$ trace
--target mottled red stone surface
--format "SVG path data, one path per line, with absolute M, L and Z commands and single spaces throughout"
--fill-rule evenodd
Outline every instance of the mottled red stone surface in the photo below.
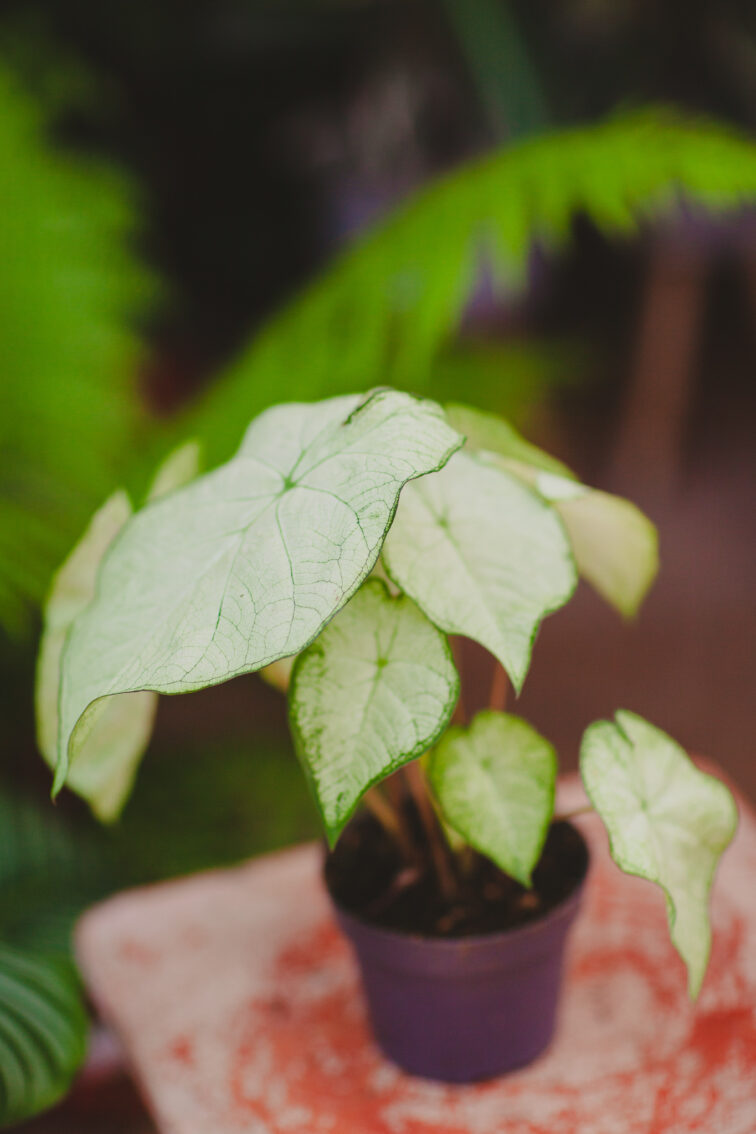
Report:
M 319 850 L 308 846 L 238 867 L 119 896 L 90 912 L 80 926 L 77 949 L 94 998 L 122 1040 L 141 1088 L 164 1134 L 576 1134 L 753 1134 L 756 1129 L 756 817 L 743 809 L 739 834 L 722 862 L 713 899 L 715 940 L 709 973 L 697 1006 L 687 1002 L 683 967 L 669 945 L 662 895 L 651 885 L 623 875 L 608 860 L 605 838 L 594 816 L 578 820 L 591 843 L 594 861 L 585 908 L 574 933 L 557 1037 L 549 1052 L 531 1067 L 494 1082 L 470 1087 L 448 1087 L 406 1077 L 383 1059 L 370 1039 L 353 961 L 331 921 L 319 877 Z M 562 786 L 567 806 L 573 805 L 580 789 L 574 781 Z

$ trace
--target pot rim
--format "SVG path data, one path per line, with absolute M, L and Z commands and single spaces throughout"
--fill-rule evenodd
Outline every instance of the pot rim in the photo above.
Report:
M 326 855 L 323 860 L 322 877 L 331 902 L 340 920 L 350 923 L 362 931 L 368 931 L 378 939 L 399 941 L 437 951 L 440 953 L 465 948 L 481 948 L 501 941 L 518 942 L 541 933 L 544 927 L 571 917 L 581 900 L 592 865 L 592 857 L 590 847 L 582 830 L 570 820 L 561 820 L 568 823 L 579 836 L 585 851 L 585 870 L 573 889 L 546 913 L 539 915 L 521 925 L 485 933 L 444 937 L 434 936 L 383 926 L 345 908 L 336 898 L 329 887 L 325 872 Z

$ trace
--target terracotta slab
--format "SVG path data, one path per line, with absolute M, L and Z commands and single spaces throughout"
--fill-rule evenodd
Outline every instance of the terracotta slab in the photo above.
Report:
M 756 1129 L 756 817 L 744 809 L 739 833 L 719 872 L 713 904 L 715 943 L 709 972 L 698 1006 L 687 1003 L 683 968 L 668 944 L 662 896 L 651 885 L 621 875 L 609 861 L 600 825 L 592 815 L 579 820 L 592 846 L 594 861 L 585 910 L 574 933 L 558 1035 L 549 1052 L 530 1068 L 489 1084 L 454 1088 L 408 1078 L 383 1059 L 370 1040 L 352 959 L 332 924 L 319 877 L 319 851 L 311 846 L 270 856 L 241 867 L 121 895 L 88 913 L 78 931 L 78 952 L 94 998 L 122 1040 L 141 1089 L 164 1134 L 650 1134 L 753 1134 Z M 575 781 L 562 786 L 565 800 L 571 807 L 581 791 Z

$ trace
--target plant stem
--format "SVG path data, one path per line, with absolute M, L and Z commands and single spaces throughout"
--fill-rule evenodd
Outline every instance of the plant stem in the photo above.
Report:
M 397 844 L 405 861 L 411 863 L 415 861 L 416 855 L 411 841 L 400 818 L 399 812 L 382 794 L 377 788 L 371 788 L 363 798 L 363 802 L 387 833 Z
M 499 662 L 495 660 L 492 680 L 489 698 L 489 708 L 494 711 L 504 712 L 506 706 L 509 682 L 507 675 L 503 667 Z
M 588 803 L 565 812 L 555 813 L 553 819 L 554 822 L 563 821 L 567 821 L 585 814 L 591 813 L 594 809 L 592 805 Z
M 468 720 L 465 702 L 461 682 L 460 684 L 460 693 L 452 717 L 452 723 L 460 725 L 464 725 Z M 456 668 L 461 677 L 463 669 L 462 663 L 462 651 L 461 640 L 451 637 L 449 641 Z
M 402 816 L 406 792 L 400 780 L 400 773 L 393 773 L 383 781 L 382 786 L 386 789 L 391 805 L 398 816 Z
M 456 895 L 458 887 L 456 878 L 451 864 L 450 855 L 444 836 L 436 816 L 430 797 L 426 779 L 419 761 L 415 760 L 404 769 L 408 790 L 414 801 L 426 838 L 432 861 L 443 896 L 447 900 L 452 900 Z

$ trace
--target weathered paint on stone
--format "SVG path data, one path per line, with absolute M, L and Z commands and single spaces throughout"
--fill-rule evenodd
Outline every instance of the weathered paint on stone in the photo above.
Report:
M 620 874 L 608 858 L 602 827 L 592 815 L 578 820 L 590 842 L 594 861 L 583 914 L 575 928 L 557 1038 L 548 1053 L 530 1067 L 498 1081 L 470 1087 L 448 1087 L 406 1077 L 381 1057 L 370 1038 L 353 962 L 331 919 L 319 877 L 319 851 L 313 845 L 277 854 L 230 871 L 215 872 L 118 896 L 87 914 L 78 930 L 78 954 L 96 1003 L 121 1038 L 141 1088 L 165 1134 L 551 1134 L 691 1134 L 754 1134 L 756 1121 L 756 820 L 741 802 L 741 827 L 721 866 L 713 897 L 714 947 L 709 972 L 698 1005 L 688 1003 L 684 968 L 669 944 L 662 894 L 653 886 Z M 564 806 L 579 803 L 581 788 L 574 779 L 561 785 Z

